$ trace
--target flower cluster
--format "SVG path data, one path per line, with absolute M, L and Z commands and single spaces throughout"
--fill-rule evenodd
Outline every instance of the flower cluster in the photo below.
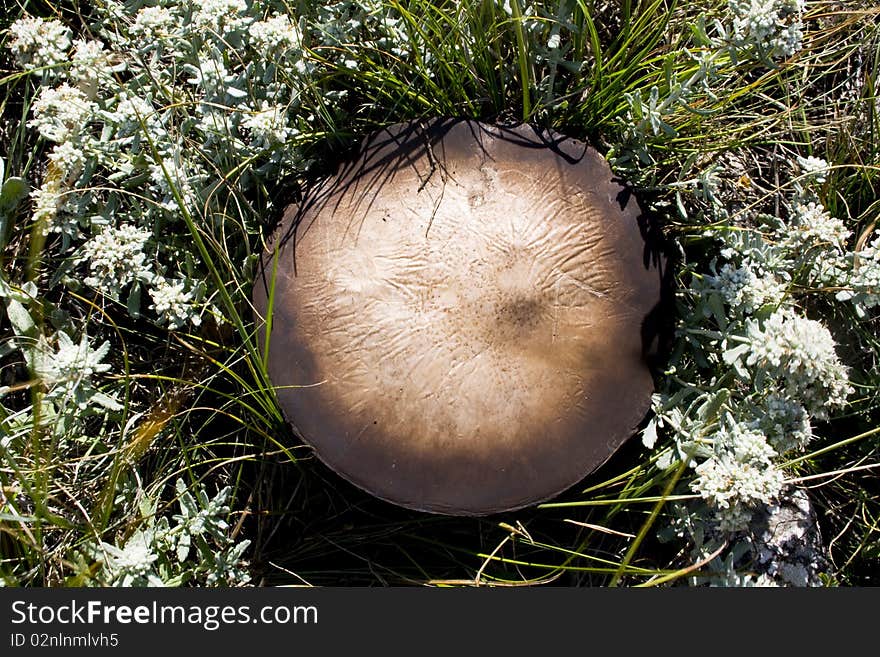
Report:
M 266 148 L 283 143 L 299 131 L 289 125 L 286 109 L 277 105 L 271 105 L 264 101 L 258 111 L 244 117 L 242 121 L 242 127 L 249 131 L 253 144 Z
M 146 39 L 160 39 L 169 35 L 176 24 L 176 16 L 166 7 L 158 5 L 156 6 L 147 6 L 139 9 L 130 28 L 131 35 L 135 37 L 142 37 Z
M 242 16 L 247 10 L 246 0 L 204 0 L 193 6 L 192 21 L 195 28 L 199 30 L 205 30 L 220 35 L 240 29 L 247 19 Z
M 852 389 L 848 382 L 847 371 L 840 361 L 835 351 L 835 343 L 828 329 L 820 322 L 799 316 L 787 308 L 776 312 L 763 322 L 752 319 L 746 321 L 746 336 L 748 340 L 748 352 L 745 358 L 746 365 L 778 381 L 786 395 L 801 399 L 812 414 L 819 418 L 827 417 L 827 408 L 842 406 Z
M 9 46 L 20 66 L 25 67 L 52 67 L 57 66 L 67 61 L 68 50 L 71 45 L 71 30 L 58 21 L 54 20 L 47 20 L 37 17 L 24 17 L 14 22 L 9 29 L 12 40 Z
M 813 156 L 802 157 L 798 156 L 796 159 L 799 168 L 802 174 L 816 183 L 824 183 L 827 179 L 826 175 L 830 167 L 826 160 Z
M 786 290 L 786 285 L 782 283 L 771 273 L 756 272 L 747 261 L 739 266 L 735 266 L 730 263 L 725 263 L 716 275 L 706 276 L 707 290 L 719 292 L 724 300 L 733 310 L 751 314 L 766 305 L 777 305 L 782 303 Z
M 108 225 L 98 234 L 82 246 L 79 260 L 87 264 L 90 274 L 83 279 L 85 283 L 97 289 L 109 297 L 118 299 L 124 287 L 138 280 L 148 282 L 152 280 L 153 276 L 144 250 L 151 235 L 150 231 L 128 224 L 123 224 L 117 228 Z
M 79 86 L 90 90 L 92 96 L 97 93 L 96 87 L 100 84 L 112 84 L 112 74 L 124 69 L 125 63 L 112 63 L 110 54 L 106 51 L 103 43 L 99 40 L 75 40 L 74 49 L 71 59 L 70 77 L 78 81 Z
M 72 179 L 76 177 L 81 170 L 86 161 L 86 154 L 77 145 L 70 141 L 64 141 L 57 144 L 48 155 L 48 159 L 66 179 Z
M 36 129 L 42 137 L 50 141 L 61 143 L 70 140 L 76 140 L 80 132 L 95 110 L 95 104 L 78 88 L 65 83 L 56 88 L 44 87 L 32 107 L 33 118 L 28 122 L 28 127 Z
M 801 49 L 803 38 L 803 24 L 801 19 L 804 9 L 804 0 L 729 0 L 729 8 L 732 15 L 732 33 L 735 45 L 740 48 L 754 50 L 761 55 L 771 58 L 789 57 Z
M 285 15 L 276 15 L 266 20 L 256 21 L 249 26 L 248 32 L 254 46 L 267 53 L 283 53 L 288 50 L 300 48 L 302 37 L 299 27 L 291 21 L 290 17 Z
M 824 247 L 830 247 L 839 252 L 844 252 L 848 240 L 852 233 L 843 223 L 840 219 L 832 217 L 822 205 L 814 201 L 809 201 L 805 203 L 799 201 L 792 210 L 791 222 L 785 238 L 791 242 L 792 247 L 800 243 L 801 249 L 816 245 Z
M 824 160 L 801 158 L 790 169 L 802 172 L 805 186 L 795 186 L 793 195 L 781 206 L 779 216 L 749 215 L 733 229 L 707 233 L 721 239 L 720 262 L 712 260 L 706 273 L 695 272 L 683 298 L 693 305 L 683 312 L 682 344 L 692 363 L 685 362 L 694 383 L 688 384 L 679 372 L 675 394 L 663 393 L 654 401 L 660 424 L 674 428 L 679 456 L 690 455 L 696 464 L 691 486 L 709 506 L 717 528 L 726 533 L 745 529 L 756 508 L 772 503 L 781 490 L 783 478 L 777 464 L 781 455 L 806 448 L 813 438 L 812 420 L 827 420 L 833 410 L 843 407 L 854 390 L 848 379 L 848 368 L 840 361 L 834 336 L 825 324 L 802 313 L 801 292 L 829 279 L 835 286 L 858 275 L 848 248 L 851 232 L 841 219 L 830 216 L 813 189 L 829 166 Z M 842 301 L 857 289 L 851 285 L 835 293 Z M 731 221 L 730 216 L 719 208 L 722 221 Z
M 155 287 L 149 292 L 154 303 L 149 307 L 158 314 L 161 321 L 167 324 L 170 329 L 177 329 L 188 323 L 197 326 L 201 323 L 201 319 L 194 305 L 195 296 L 192 291 L 185 291 L 186 282 L 182 280 L 171 282 L 161 277 Z
M 696 467 L 697 478 L 692 482 L 692 488 L 711 504 L 716 511 L 721 531 L 738 531 L 747 527 L 756 504 L 767 504 L 777 497 L 783 485 L 783 475 L 771 462 L 776 453 L 768 445 L 764 436 L 757 432 L 735 426 L 715 437 L 717 444 L 721 446 L 713 457 L 704 461 Z
M 758 418 L 754 423 L 756 429 L 760 431 L 766 438 L 768 442 L 778 454 L 782 455 L 792 451 L 798 451 L 804 449 L 813 437 L 810 416 L 805 408 L 801 403 L 777 394 L 771 394 L 762 401 L 762 408 L 753 410 L 752 414 Z

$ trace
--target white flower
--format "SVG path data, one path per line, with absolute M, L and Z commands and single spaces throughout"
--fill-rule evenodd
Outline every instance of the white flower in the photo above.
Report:
M 712 436 L 716 448 L 721 448 L 730 452 L 737 459 L 743 462 L 769 461 L 777 455 L 775 451 L 768 443 L 765 435 L 759 431 L 737 422 L 731 421 Z
M 32 107 L 33 119 L 27 123 L 28 127 L 37 129 L 41 136 L 51 141 L 62 142 L 78 135 L 95 110 L 95 104 L 89 100 L 81 90 L 64 83 L 56 88 L 44 87 Z
M 12 41 L 9 45 L 19 64 L 23 66 L 31 65 L 35 67 L 54 66 L 66 62 L 68 58 L 68 51 L 71 45 L 71 31 L 57 20 L 45 20 L 41 18 L 26 17 L 15 21 L 10 27 L 8 32 L 13 36 Z
M 92 85 L 109 80 L 113 72 L 121 70 L 124 65 L 115 65 L 110 63 L 110 53 L 104 50 L 104 44 L 97 40 L 76 40 L 74 43 L 75 49 L 72 57 L 71 76 L 82 84 Z
M 240 16 L 248 10 L 245 0 L 203 0 L 193 7 L 192 20 L 193 26 L 198 30 L 210 31 L 221 35 L 228 31 L 232 31 L 242 26 L 246 19 Z
M 826 160 L 812 156 L 804 157 L 797 156 L 797 162 L 803 174 L 819 183 L 826 182 L 826 174 L 830 167 Z
M 81 146 L 69 141 L 64 141 L 56 145 L 47 157 L 68 179 L 77 175 L 85 162 L 85 155 Z
M 561 39 L 559 34 L 555 33 L 550 36 L 547 43 L 547 48 L 551 50 L 556 49 L 560 47 Z
M 260 111 L 245 116 L 241 125 L 249 131 L 256 144 L 260 146 L 267 146 L 278 143 L 282 143 L 297 132 L 287 124 L 287 113 L 284 107 L 273 105 L 263 101 L 260 106 Z
M 796 20 L 784 26 L 770 42 L 771 48 L 771 53 L 777 56 L 784 57 L 788 57 L 796 53 L 801 50 L 803 42 L 803 23 L 799 20 Z
M 62 205 L 63 201 L 62 196 L 63 190 L 60 177 L 50 177 L 45 180 L 41 186 L 32 191 L 30 195 L 34 202 L 33 217 L 35 224 L 42 226 L 43 234 L 47 236 L 52 228 L 55 217 Z
M 743 47 L 753 47 L 772 57 L 788 57 L 799 51 L 802 46 L 803 30 L 801 19 L 804 7 L 804 0 L 729 0 L 728 6 L 733 16 L 732 32 L 736 45 Z
M 724 451 L 698 465 L 696 469 L 697 477 L 692 483 L 692 489 L 706 499 L 716 512 L 722 531 L 737 531 L 747 527 L 755 507 L 761 504 L 769 504 L 780 492 L 784 479 L 782 473 L 766 459 L 756 459 L 742 458 L 730 451 Z
M 763 412 L 756 423 L 767 437 L 768 441 L 779 454 L 784 454 L 793 450 L 802 450 L 813 438 L 809 415 L 803 405 L 798 402 L 772 393 L 763 401 Z
M 117 228 L 107 226 L 97 235 L 83 245 L 78 261 L 87 263 L 90 274 L 83 279 L 85 283 L 114 298 L 118 298 L 123 288 L 136 280 L 151 281 L 152 275 L 144 250 L 151 235 L 150 231 L 128 224 L 123 224 Z
M 30 196 L 33 201 L 33 220 L 45 236 L 52 232 L 61 234 L 64 238 L 63 250 L 67 250 L 70 240 L 79 236 L 79 229 L 78 224 L 79 214 L 73 201 L 75 196 L 65 185 L 64 177 L 57 175 L 47 175 L 42 184 L 31 192 Z
M 720 292 L 726 302 L 734 309 L 741 309 L 746 313 L 751 313 L 769 303 L 776 304 L 781 303 L 786 291 L 786 286 L 780 282 L 771 274 L 756 275 L 748 262 L 737 268 L 730 263 L 723 265 L 717 276 L 707 278 L 711 285 Z
M 835 354 L 835 343 L 828 329 L 820 322 L 801 317 L 786 309 L 777 311 L 761 324 L 754 320 L 746 320 L 746 332 L 749 343 L 746 364 L 774 378 L 778 378 L 784 386 L 782 393 L 791 398 L 802 399 L 811 413 L 822 420 L 827 416 L 827 408 L 845 405 L 847 395 L 852 391 L 847 379 L 847 370 Z
M 134 21 L 130 29 L 132 34 L 150 39 L 162 36 L 170 32 L 178 18 L 170 12 L 166 7 L 158 6 L 153 7 L 143 7 L 137 13 Z
M 170 329 L 177 329 L 187 323 L 197 326 L 201 323 L 201 319 L 192 304 L 193 296 L 191 292 L 185 292 L 185 282 L 181 280 L 171 282 L 161 277 L 156 283 L 155 288 L 149 291 L 154 303 L 149 307 L 156 312 L 163 321 L 167 323 Z
M 264 52 L 273 51 L 277 49 L 299 49 L 301 42 L 301 36 L 298 26 L 292 22 L 287 15 L 276 15 L 266 20 L 254 22 L 249 28 L 248 32 L 255 48 L 259 51 Z
M 807 203 L 797 203 L 792 210 L 792 226 L 787 235 L 787 242 L 796 249 L 803 249 L 805 245 L 813 244 L 829 246 L 839 251 L 846 249 L 846 243 L 851 234 L 840 219 L 832 217 L 821 204 L 811 201 Z

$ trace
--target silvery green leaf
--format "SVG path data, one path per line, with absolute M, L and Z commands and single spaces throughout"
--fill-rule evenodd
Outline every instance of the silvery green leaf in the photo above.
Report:
M 66 332 L 62 330 L 57 332 L 56 337 L 58 341 L 59 348 L 59 352 L 63 350 L 76 350 L 77 348 L 74 342 Z M 83 337 L 85 338 L 85 334 Z
M 91 396 L 91 401 L 109 410 L 116 411 L 122 410 L 123 406 L 114 398 L 106 394 L 99 392 L 94 392 Z
M 683 201 L 682 196 L 680 191 L 676 191 L 676 206 L 681 217 L 681 218 L 686 219 L 688 218 L 688 213 L 686 209 Z
M 36 326 L 32 318 L 29 313 L 21 303 L 15 299 L 9 298 L 6 303 L 7 316 L 16 334 L 16 335 L 33 337 L 36 332 Z
M 141 518 L 146 519 L 154 517 L 156 513 L 157 502 L 148 495 L 140 496 L 137 503 Z
M 716 393 L 700 406 L 697 413 L 699 419 L 705 423 L 710 423 L 715 421 L 718 417 L 720 411 L 723 407 L 730 397 L 730 390 L 723 388 Z
M 179 562 L 184 562 L 189 554 L 191 547 L 191 537 L 189 533 L 184 532 L 180 535 L 176 549 L 176 555 Z
M 229 86 L 226 90 L 227 94 L 232 97 L 238 99 L 243 98 L 247 96 L 247 92 L 236 88 L 237 87 Z

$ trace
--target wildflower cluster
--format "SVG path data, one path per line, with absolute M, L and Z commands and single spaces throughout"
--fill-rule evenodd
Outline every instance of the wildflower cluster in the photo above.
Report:
M 852 259 L 846 248 L 852 233 L 823 207 L 813 188 L 829 167 L 822 159 L 801 159 L 790 168 L 806 172 L 807 185 L 796 185 L 783 216 L 756 214 L 732 228 L 706 234 L 720 239 L 722 264 L 713 259 L 708 272 L 696 273 L 682 299 L 693 305 L 681 308 L 685 323 L 679 335 L 693 362 L 687 370 L 698 378 L 682 386 L 680 381 L 654 400 L 661 420 L 675 429 L 679 452 L 697 464 L 692 487 L 709 505 L 721 530 L 729 532 L 746 529 L 755 509 L 774 501 L 780 492 L 784 480 L 776 465 L 781 455 L 806 447 L 812 438 L 811 419 L 826 420 L 832 410 L 844 407 L 852 390 L 847 369 L 840 360 L 833 335 L 821 321 L 805 316 L 800 304 L 802 291 L 815 285 L 818 273 L 827 271 L 827 262 Z M 682 402 L 690 396 L 699 401 L 682 413 Z M 721 206 L 718 214 L 731 221 Z
M 203 286 L 198 286 L 193 290 L 185 291 L 186 282 L 182 280 L 171 282 L 165 279 L 159 279 L 156 285 L 149 293 L 154 303 L 150 306 L 171 329 L 177 329 L 188 324 L 196 326 L 200 324 L 200 317 L 192 312 L 193 302 Z
M 62 83 L 58 88 L 44 87 L 32 108 L 33 117 L 28 123 L 28 127 L 35 128 L 41 136 L 50 141 L 64 143 L 80 136 L 80 132 L 85 124 L 89 120 L 94 109 L 94 105 L 81 90 L 66 83 Z
M 782 473 L 773 465 L 772 460 L 776 453 L 763 434 L 749 427 L 730 422 L 730 426 L 723 426 L 709 439 L 715 447 L 712 457 L 705 460 L 696 467 L 697 477 L 692 485 L 716 509 L 722 531 L 734 531 L 747 525 L 751 518 L 753 506 L 773 499 L 778 495 L 783 483 Z
M 209 228 L 221 224 L 230 195 L 244 196 L 264 187 L 266 180 L 291 175 L 305 166 L 300 150 L 287 144 L 299 133 L 297 126 L 315 117 L 299 110 L 302 95 L 311 82 L 305 74 L 300 26 L 285 12 L 240 0 L 221 0 L 203 3 L 165 2 L 158 6 L 137 4 L 131 9 L 112 2 L 99 5 L 92 38 L 74 39 L 69 29 L 56 20 L 24 17 L 12 24 L 10 46 L 20 66 L 26 69 L 52 65 L 33 104 L 27 125 L 53 146 L 47 156 L 51 166 L 33 193 L 34 218 L 46 234 L 58 233 L 63 237 L 62 250 L 75 252 L 74 262 L 84 269 L 83 282 L 113 299 L 124 301 L 132 315 L 150 317 L 171 329 L 198 324 L 205 312 L 221 317 L 196 291 L 206 285 L 206 273 L 192 261 L 179 261 L 172 255 L 189 241 L 184 215 Z M 250 257 L 246 238 L 227 242 L 237 259 Z M 228 45 L 241 49 L 239 56 L 230 57 Z M 141 298 L 153 298 L 153 305 L 140 307 Z M 246 161 L 249 168 L 225 177 Z
M 798 315 L 790 309 L 775 312 L 762 322 L 756 319 L 747 319 L 745 334 L 749 346 L 744 365 L 757 375 L 755 383 L 761 383 L 760 378 L 769 377 L 779 384 L 784 394 L 801 399 L 817 418 L 824 419 L 827 415 L 827 408 L 843 406 L 851 389 L 847 381 L 847 375 L 835 352 L 835 344 L 829 331 L 822 323 Z
M 79 259 L 88 265 L 89 275 L 84 278 L 84 282 L 110 297 L 118 298 L 123 287 L 136 280 L 151 281 L 153 275 L 147 264 L 147 256 L 144 249 L 151 235 L 148 231 L 129 224 L 124 224 L 116 228 L 107 225 L 98 234 L 83 245 Z
M 725 303 L 735 312 L 741 312 L 745 314 L 751 314 L 762 307 L 784 296 L 786 285 L 782 282 L 771 272 L 766 272 L 751 263 L 747 262 L 737 266 L 727 262 L 718 270 L 717 274 L 710 274 L 705 277 L 707 285 L 721 294 Z
M 57 66 L 67 61 L 68 49 L 71 44 L 71 30 L 56 20 L 47 20 L 37 17 L 26 17 L 15 22 L 10 28 L 12 40 L 9 46 L 19 65 L 37 68 Z
M 736 47 L 755 51 L 760 56 L 768 58 L 789 57 L 801 49 L 803 38 L 803 24 L 801 19 L 804 9 L 804 0 L 730 0 L 729 5 L 732 16 L 732 39 Z

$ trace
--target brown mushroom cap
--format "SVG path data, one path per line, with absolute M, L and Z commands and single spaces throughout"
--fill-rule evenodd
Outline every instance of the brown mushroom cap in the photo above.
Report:
M 253 296 L 258 314 L 265 317 L 274 248 L 279 248 L 268 371 L 288 420 L 325 463 L 348 480 L 379 497 L 412 509 L 448 514 L 477 515 L 523 507 L 559 494 L 602 464 L 631 434 L 648 409 L 653 382 L 643 358 L 641 328 L 645 316 L 659 301 L 660 279 L 655 267 L 646 267 L 635 201 L 626 201 L 605 160 L 583 143 L 523 126 L 509 130 L 467 120 L 394 125 L 366 139 L 358 157 L 297 206 L 290 207 L 265 257 Z

